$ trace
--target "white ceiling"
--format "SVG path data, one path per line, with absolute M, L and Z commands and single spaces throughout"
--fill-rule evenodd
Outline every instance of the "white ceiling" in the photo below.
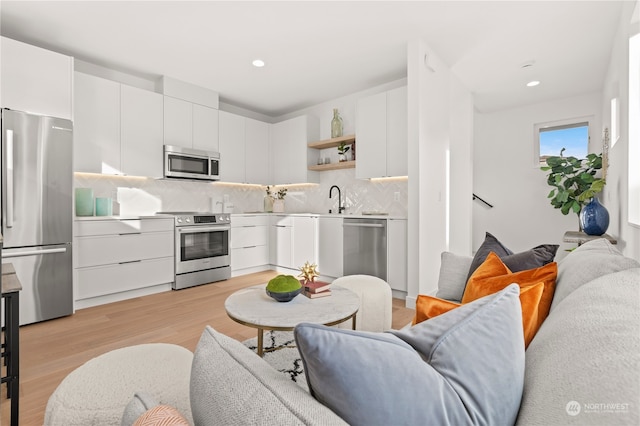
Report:
M 466 87 L 474 93 L 477 109 L 485 112 L 601 90 L 614 36 L 619 20 L 622 1 L 356 1 L 349 2 L 327 1 L 192 1 L 46 1 L 3 1 L 0 5 L 2 35 L 74 56 L 82 60 L 151 79 L 164 75 L 218 91 L 222 101 L 274 117 L 407 76 L 407 43 L 421 37 L 455 72 Z M 251 60 L 262 58 L 267 64 L 263 69 L 253 68 Z M 525 83 L 533 78 L 543 82 L 537 88 L 526 88 Z M 528 60 L 535 60 L 534 66 L 524 69 L 520 66 Z

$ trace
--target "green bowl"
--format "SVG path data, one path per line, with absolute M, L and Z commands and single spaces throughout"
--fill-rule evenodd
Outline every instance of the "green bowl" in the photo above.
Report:
M 299 294 L 302 292 L 302 287 L 296 290 L 288 292 L 272 292 L 268 290 L 265 290 L 267 294 L 268 295 L 274 299 L 279 302 L 289 302 Z

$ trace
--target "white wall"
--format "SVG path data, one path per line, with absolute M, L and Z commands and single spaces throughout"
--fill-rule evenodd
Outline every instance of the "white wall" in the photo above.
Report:
M 610 166 L 606 177 L 607 182 L 604 193 L 604 203 L 610 214 L 610 226 L 607 232 L 619 239 L 618 247 L 625 255 L 640 260 L 640 228 L 628 223 L 628 207 L 629 203 L 628 192 L 629 162 L 637 167 L 640 163 L 640 158 L 629 158 L 629 134 L 628 130 L 629 120 L 628 113 L 629 97 L 628 93 L 629 85 L 629 78 L 628 41 L 630 35 L 640 32 L 640 24 L 636 21 L 631 24 L 634 3 L 629 2 L 624 5 L 615 39 L 604 85 L 601 103 L 603 112 L 603 126 L 611 129 L 611 98 L 618 96 L 620 102 L 620 138 L 610 150 Z
M 485 231 L 490 232 L 516 252 L 527 250 L 540 244 L 561 244 L 558 259 L 565 255 L 564 249 L 575 246 L 562 243 L 564 231 L 578 231 L 578 216 L 572 213 L 566 216 L 551 206 L 547 197 L 551 188 L 546 182 L 546 174 L 534 164 L 534 147 L 537 142 L 534 137 L 534 125 L 538 123 L 587 116 L 594 116 L 590 130 L 592 152 L 601 152 L 601 101 L 600 92 L 490 113 L 476 113 L 475 122 L 473 191 L 495 207 L 489 209 L 477 201 L 473 202 L 473 249 L 477 249 L 484 239 Z
M 466 251 L 470 248 L 471 198 L 471 179 L 473 167 L 470 154 L 472 143 L 472 97 L 432 49 L 422 39 L 408 43 L 409 182 L 408 251 L 408 289 L 407 306 L 412 306 L 418 294 L 433 294 L 437 287 L 441 252 L 452 249 Z

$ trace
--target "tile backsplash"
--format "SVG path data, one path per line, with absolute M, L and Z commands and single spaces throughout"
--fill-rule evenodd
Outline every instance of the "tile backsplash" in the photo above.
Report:
M 92 188 L 95 197 L 112 197 L 120 203 L 120 215 L 150 215 L 160 211 L 181 211 L 222 212 L 224 203 L 236 213 L 263 212 L 263 199 L 266 194 L 264 186 L 190 181 L 172 180 L 76 173 L 74 179 L 75 188 Z M 395 216 L 407 217 L 408 187 L 406 178 L 394 178 L 378 180 L 365 180 L 355 179 L 355 169 L 322 172 L 320 184 L 284 185 L 288 190 L 285 200 L 285 212 L 296 213 L 312 212 L 317 213 L 328 213 L 329 209 L 337 210 L 338 204 L 336 192 L 329 198 L 330 186 L 335 185 L 340 187 L 346 208 L 345 214 L 359 214 L 372 211 L 388 213 Z

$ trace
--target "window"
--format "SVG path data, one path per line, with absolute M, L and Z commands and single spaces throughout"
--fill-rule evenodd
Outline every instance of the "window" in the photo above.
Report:
M 589 120 L 584 118 L 579 119 L 569 120 L 548 123 L 535 124 L 536 146 L 535 165 L 546 164 L 546 159 L 550 156 L 558 156 L 561 154 L 566 157 L 572 156 L 581 159 L 586 157 L 589 151 Z

